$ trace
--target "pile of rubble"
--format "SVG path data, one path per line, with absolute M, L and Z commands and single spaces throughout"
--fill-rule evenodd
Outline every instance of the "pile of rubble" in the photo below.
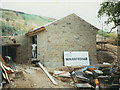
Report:
M 1 59 L 0 64 L 2 76 L 2 80 L 1 87 L 2 89 L 3 84 L 8 83 L 10 83 L 11 79 L 10 78 L 11 74 L 15 73 L 14 72 L 12 68 L 7 64 L 6 63 L 0 54 L 0 61 Z
M 95 66 L 86 66 L 77 68 L 73 68 L 75 69 L 71 71 L 54 71 L 53 76 L 61 80 L 61 81 L 65 81 L 69 83 L 75 87 L 77 88 L 81 88 L 86 89 L 84 88 L 90 89 L 94 89 L 98 88 L 99 89 L 112 89 L 110 88 L 118 89 L 120 84 L 120 67 L 118 66 L 113 65 L 105 63 L 106 64 L 103 64 Z M 72 82 L 71 80 L 72 78 Z M 63 78 L 60 78 L 61 77 Z
M 17 42 L 15 38 L 11 36 L 0 36 L 0 39 L 2 43 L 1 42 L 2 45 L 7 44 L 16 43 Z

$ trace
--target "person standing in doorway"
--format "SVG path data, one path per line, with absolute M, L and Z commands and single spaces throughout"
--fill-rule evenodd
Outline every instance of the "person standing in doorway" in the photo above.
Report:
M 37 56 L 37 52 L 36 54 L 37 49 L 37 45 L 36 44 L 32 44 L 32 54 L 33 58 L 36 58 Z

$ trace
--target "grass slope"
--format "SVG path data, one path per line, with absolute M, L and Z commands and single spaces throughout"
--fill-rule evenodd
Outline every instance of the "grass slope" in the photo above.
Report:
M 26 32 L 38 27 L 53 21 L 54 19 L 55 21 L 55 19 L 47 17 L 40 16 L 36 15 L 29 14 L 22 12 L 14 11 L 12 10 L 0 9 L 1 13 L 2 11 L 2 16 L 0 18 L 0 24 L 1 22 L 0 26 L 2 29 L 3 36 L 4 35 L 8 34 L 7 35 L 11 34 L 10 35 L 14 33 L 14 31 L 17 32 L 18 35 L 20 32 Z M 10 32 L 12 33 L 7 33 Z

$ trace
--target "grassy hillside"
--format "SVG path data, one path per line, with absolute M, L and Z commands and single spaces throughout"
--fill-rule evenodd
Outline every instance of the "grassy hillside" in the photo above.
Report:
M 106 32 L 102 30 L 99 30 L 97 33 L 97 34 L 107 38 L 109 38 L 109 43 L 113 44 L 114 45 L 120 45 L 120 37 L 119 39 L 117 34 L 112 32 L 110 33 Z
M 11 35 L 16 34 L 16 35 L 24 33 L 38 27 L 48 23 L 54 20 L 55 20 L 55 19 L 47 17 L 40 16 L 36 15 L 29 14 L 22 12 L 14 11 L 12 10 L 0 9 L 1 13 L 2 11 L 2 16 L 0 18 L 0 28 L 2 28 L 2 35 Z
M 111 33 L 103 31 L 104 30 L 100 30 L 96 33 L 99 35 L 101 35 L 107 38 L 116 39 L 117 38 L 117 34 L 112 32 Z

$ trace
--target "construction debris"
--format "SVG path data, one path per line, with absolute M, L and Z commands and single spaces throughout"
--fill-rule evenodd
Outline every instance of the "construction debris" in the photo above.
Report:
M 81 88 L 86 89 L 84 88 L 89 89 L 93 88 L 94 87 L 87 83 L 77 83 L 76 86 L 77 88 Z
M 71 77 L 66 79 L 71 79 L 72 77 L 74 85 L 78 88 L 91 88 L 91 87 L 95 89 L 100 89 L 100 88 L 102 89 L 107 88 L 111 87 L 110 88 L 114 88 L 114 86 L 112 87 L 112 85 L 116 84 L 116 88 L 119 88 L 120 78 L 120 72 L 119 74 L 120 70 L 119 71 L 120 67 L 118 68 L 113 65 L 109 64 L 102 64 L 104 65 L 93 66 L 95 67 L 91 66 L 88 66 L 76 68 L 75 67 L 73 71 L 69 71 L 70 72 L 70 76 L 69 73 L 68 75 Z M 63 76 L 67 74 L 66 73 L 68 73 L 68 71 L 66 72 L 67 71 L 54 71 L 53 77 L 54 76 L 61 77 L 63 74 Z M 60 80 L 63 81 L 63 79 Z
M 71 85 L 72 87 L 86 89 L 96 89 L 113 88 L 117 88 L 118 90 L 120 83 L 120 66 L 117 66 L 109 64 L 104 64 L 100 65 L 89 66 L 75 67 L 64 67 L 67 69 L 61 68 L 59 70 L 55 70 L 54 68 L 52 75 L 58 80 L 60 80 L 64 83 Z M 36 63 L 41 67 L 41 69 L 38 67 L 30 67 L 29 66 L 27 70 L 25 66 L 24 65 L 20 67 L 19 66 L 15 66 L 15 68 L 18 70 L 13 70 L 9 64 L 5 62 L 1 55 L 0 56 L 1 60 L 0 65 L 2 69 L 2 73 L 3 79 L 7 84 L 8 83 L 14 87 L 16 87 L 16 84 L 13 82 L 18 79 L 19 79 L 24 81 L 28 79 L 27 78 L 25 79 L 26 76 L 23 75 L 26 74 L 27 76 L 32 75 L 32 72 L 30 71 L 34 70 L 36 72 L 40 71 L 42 69 L 48 77 L 52 82 L 55 86 L 58 85 L 58 81 L 57 83 L 44 67 L 40 62 Z M 33 87 L 37 87 L 38 84 L 34 83 L 29 86 Z M 0 86 L 1 84 L 0 88 L 2 88 L 3 84 L 5 84 L 5 83 L 1 83 Z M 29 82 L 31 82 L 30 80 Z
M 13 69 L 10 68 L 9 65 L 8 66 L 2 57 L 0 53 L 0 58 L 1 62 L 0 60 L 0 66 L 2 69 L 2 75 L 4 79 L 5 80 L 7 81 L 6 82 L 10 83 L 10 82 L 11 78 L 10 80 L 9 75 L 13 73 L 14 72 Z M 4 83 L 3 82 L 0 84 L 0 87 L 1 89 Z M 5 82 L 5 81 L 4 81 L 4 82 Z
M 85 73 L 88 74 L 93 75 L 93 73 L 89 71 L 86 70 Z
M 16 79 L 21 78 L 25 77 L 24 76 L 22 71 L 17 71 L 19 72 L 15 72 L 15 77 L 14 78 Z
M 0 40 L 1 39 L 3 45 L 8 44 L 12 44 L 17 42 L 17 41 L 14 37 L 10 36 L 0 36 Z
M 63 71 L 54 71 L 54 75 L 56 76 L 67 77 L 71 77 L 69 72 Z
M 52 77 L 43 66 L 39 61 L 38 64 L 43 70 L 52 82 L 53 84 L 57 85 L 57 84 L 53 78 Z
M 6 70 L 2 64 L 1 62 L 2 71 L 3 70 L 2 74 L 5 80 L 6 79 L 10 84 L 10 81 L 8 77 L 8 74 Z

